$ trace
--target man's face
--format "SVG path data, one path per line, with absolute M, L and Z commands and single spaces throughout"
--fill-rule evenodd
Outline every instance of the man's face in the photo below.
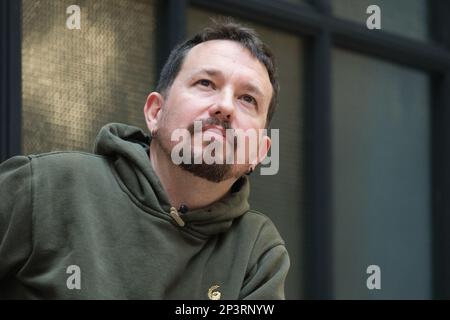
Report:
M 200 44 L 194 47 L 188 52 L 180 71 L 173 83 L 156 117 L 157 136 L 155 139 L 165 152 L 170 154 L 177 141 L 171 141 L 172 132 L 177 129 L 189 129 L 193 134 L 191 139 L 203 139 L 194 135 L 207 135 L 222 146 L 224 154 L 232 149 L 237 153 L 236 144 L 232 148 L 229 140 L 222 136 L 220 129 L 240 129 L 244 130 L 253 129 L 257 131 L 264 128 L 267 114 L 272 95 L 272 86 L 266 68 L 245 48 L 236 42 L 227 40 L 212 40 Z M 218 182 L 231 178 L 237 178 L 244 174 L 250 167 L 250 156 L 246 156 L 246 164 L 193 164 L 180 166 L 196 175 L 212 181 Z M 270 140 L 267 136 L 259 140 L 259 157 L 264 156 L 270 146 Z M 200 120 L 209 125 L 201 132 L 193 133 L 194 121 Z M 193 157 L 202 156 L 202 150 L 192 146 L 191 151 Z M 204 148 L 209 142 L 204 142 L 201 147 Z

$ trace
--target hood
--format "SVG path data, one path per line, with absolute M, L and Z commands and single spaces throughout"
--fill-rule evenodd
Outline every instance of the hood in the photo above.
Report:
M 94 153 L 107 157 L 111 160 L 118 177 L 128 190 L 142 205 L 169 216 L 171 205 L 159 179 L 152 167 L 148 154 L 151 138 L 140 129 L 136 127 L 112 122 L 101 129 L 95 141 Z M 183 228 L 191 229 L 201 234 L 208 236 L 227 231 L 234 219 L 242 215 L 250 209 L 248 202 L 249 190 L 249 182 L 248 177 L 244 176 L 235 182 L 230 193 L 222 199 L 204 208 L 189 211 L 180 216 L 186 224 Z

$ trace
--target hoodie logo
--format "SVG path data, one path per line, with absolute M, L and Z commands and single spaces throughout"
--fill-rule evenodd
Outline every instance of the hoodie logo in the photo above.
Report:
M 219 291 L 215 291 L 221 286 L 217 285 L 214 285 L 208 289 L 208 298 L 211 300 L 220 300 L 221 298 L 221 292 Z

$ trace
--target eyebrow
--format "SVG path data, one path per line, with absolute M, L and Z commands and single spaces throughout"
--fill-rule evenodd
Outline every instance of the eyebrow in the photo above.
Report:
M 214 69 L 204 68 L 200 69 L 198 69 L 191 73 L 190 77 L 193 78 L 198 75 L 204 73 L 212 77 L 222 75 L 222 72 L 218 70 Z
M 213 77 L 218 76 L 222 76 L 223 74 L 220 70 L 207 68 L 204 68 L 197 70 L 191 74 L 191 78 L 192 78 L 200 74 L 205 73 L 210 76 Z M 264 96 L 262 92 L 257 86 L 250 83 L 246 82 L 243 86 L 245 90 L 261 97 L 265 97 Z

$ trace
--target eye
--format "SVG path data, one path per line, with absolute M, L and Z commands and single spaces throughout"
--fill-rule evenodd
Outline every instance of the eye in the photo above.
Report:
M 202 79 L 198 81 L 197 80 L 197 84 L 200 84 L 201 86 L 208 87 L 213 87 L 213 85 L 212 81 L 206 79 Z
M 249 95 L 243 95 L 242 98 L 246 103 L 249 103 L 254 105 L 257 106 L 257 102 L 255 98 Z

